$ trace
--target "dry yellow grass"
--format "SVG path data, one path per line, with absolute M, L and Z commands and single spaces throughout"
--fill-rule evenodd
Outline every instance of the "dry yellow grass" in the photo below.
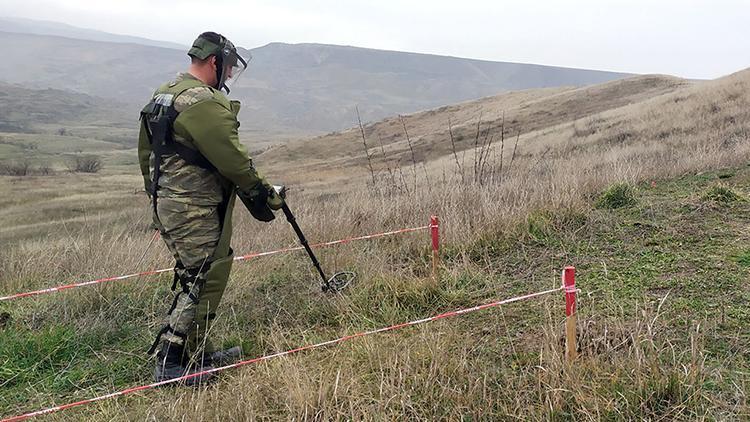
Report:
M 515 92 L 404 116 L 403 121 L 396 117 L 365 126 L 365 135 L 375 167 L 381 169 L 387 166 L 408 166 L 413 158 L 403 128 L 404 124 L 411 138 L 414 157 L 418 162 L 429 162 L 452 152 L 448 123 L 452 125 L 456 150 L 461 151 L 473 148 L 478 125 L 498 142 L 501 123 L 505 122 L 506 138 L 514 138 L 519 132 L 522 136 L 542 130 L 553 131 L 556 126 L 578 120 L 633 103 L 637 103 L 689 86 L 689 82 L 672 77 L 658 76 L 642 76 L 590 87 L 543 89 Z M 273 163 L 273 169 L 281 168 L 284 176 L 294 182 L 306 181 L 310 173 L 328 182 L 333 178 L 344 182 L 353 171 L 367 169 L 359 127 L 309 140 L 302 140 L 270 149 L 258 156 L 257 160 L 262 163 Z
M 472 137 L 480 102 L 406 117 L 407 126 L 425 163 L 413 169 L 404 140 L 383 139 L 405 178 L 391 178 L 384 164 L 376 161 L 378 186 L 372 187 L 360 141 L 353 132 L 335 135 L 268 151 L 256 160 L 273 178 L 295 182 L 289 201 L 309 239 L 315 241 L 425 223 L 430 213 L 442 216 L 447 261 L 439 283 L 427 278 L 427 234 L 349 246 L 320 253 L 326 268 L 354 268 L 361 274 L 356 287 L 334 300 L 317 294 L 314 275 L 302 254 L 237 264 L 215 333 L 219 340 L 249 339 L 248 354 L 256 355 L 507 296 L 557 286 L 558 269 L 574 254 L 566 249 L 588 230 L 605 229 L 610 222 L 590 214 L 591 196 L 612 183 L 661 180 L 713 169 L 745 165 L 750 154 L 750 71 L 715 81 L 691 84 L 669 78 L 649 77 L 577 90 L 550 90 L 513 94 L 482 102 L 483 121 L 491 122 L 495 134 L 503 110 L 509 132 L 502 154 L 496 141 L 488 150 L 487 172 L 474 179 L 472 143 L 457 152 L 465 173 L 459 174 L 447 135 L 447 116 L 456 124 L 456 133 Z M 735 391 L 713 394 L 710 387 L 723 377 L 720 366 L 705 364 L 713 320 L 688 321 L 675 330 L 679 314 L 666 321 L 663 301 L 594 291 L 582 298 L 583 343 L 592 350 L 574 371 L 563 366 L 560 346 L 561 298 L 550 298 L 494 311 L 270 362 L 224 375 L 220 384 L 202 390 L 164 389 L 52 417 L 63 420 L 236 420 L 273 419 L 315 420 L 534 419 L 733 419 L 748 415 L 746 377 L 737 374 Z M 140 263 L 140 255 L 148 243 L 148 202 L 132 193 L 140 184 L 138 176 L 84 177 L 65 175 L 54 180 L 2 178 L 2 236 L 13 246 L 0 252 L 0 292 L 13 292 L 55 283 L 129 272 L 136 265 L 147 267 L 169 265 L 163 246 Z M 39 328 L 67 321 L 85 333 L 123 323 L 149 327 L 134 331 L 124 350 L 99 350 L 97 360 L 119 353 L 139 353 L 158 324 L 166 299 L 166 277 L 157 289 L 144 279 L 22 303 L 19 325 Z M 252 221 L 241 210 L 236 212 L 235 249 L 241 253 L 295 244 L 295 238 L 282 220 L 266 226 Z M 104 376 L 100 382 L 81 383 L 81 391 L 65 394 L 63 399 L 43 385 L 27 386 L 36 396 L 27 402 L 0 403 L 4 415 L 114 390 L 121 381 Z M 540 219 L 560 236 L 558 243 L 547 244 L 529 234 Z M 391 120 L 368 127 L 368 142 L 400 130 Z M 150 363 L 140 358 L 128 378 L 147 382 Z M 511 244 L 499 256 L 486 251 L 494 240 Z M 523 131 L 515 157 L 510 152 L 516 130 Z M 746 371 L 742 358 L 727 354 L 726 361 Z M 83 218 L 73 212 L 83 201 L 91 212 Z

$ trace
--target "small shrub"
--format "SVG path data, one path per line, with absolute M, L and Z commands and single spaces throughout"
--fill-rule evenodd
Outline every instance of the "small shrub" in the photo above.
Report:
M 77 156 L 72 160 L 68 163 L 68 168 L 71 172 L 84 173 L 97 173 L 102 167 L 101 161 L 99 157 L 93 156 Z
M 740 201 L 743 199 L 730 188 L 723 185 L 716 185 L 711 188 L 703 195 L 701 199 L 705 202 L 710 201 L 720 203 L 728 203 Z
M 604 141 L 605 144 L 613 144 L 617 145 L 622 144 L 632 139 L 636 138 L 636 134 L 634 132 L 627 130 L 622 130 L 606 138 Z
M 573 128 L 575 137 L 586 137 L 597 133 L 600 131 L 602 123 L 607 122 L 603 119 L 599 118 L 591 118 L 587 119 L 574 122 Z M 580 121 L 581 126 L 577 125 Z
M 527 218 L 527 232 L 532 238 L 538 241 L 542 241 L 548 237 L 552 231 L 552 222 L 549 215 L 544 212 L 532 212 Z
M 635 188 L 626 183 L 619 183 L 611 186 L 601 194 L 596 203 L 596 208 L 614 209 L 631 206 L 637 203 Z
M 0 175 L 19 176 L 25 176 L 30 175 L 31 171 L 30 164 L 26 161 L 21 162 L 12 162 L 0 163 Z
M 585 137 L 589 136 L 598 132 L 598 128 L 597 127 L 589 126 L 579 127 L 577 123 L 576 125 L 575 122 L 573 128 L 574 132 L 574 134 L 573 132 L 574 137 Z
M 43 176 L 47 176 L 52 175 L 54 174 L 54 170 L 47 164 L 41 164 L 36 168 L 36 173 Z
M 0 175 L 22 177 L 36 175 L 48 176 L 54 174 L 54 170 L 47 164 L 41 163 L 35 169 L 27 160 L 22 162 L 10 162 L 0 163 Z
M 586 224 L 588 219 L 587 214 L 574 207 L 564 207 L 566 208 L 542 209 L 533 211 L 526 217 L 526 233 L 535 241 L 544 243 L 553 242 L 557 238 L 565 233 L 569 233 L 580 228 Z

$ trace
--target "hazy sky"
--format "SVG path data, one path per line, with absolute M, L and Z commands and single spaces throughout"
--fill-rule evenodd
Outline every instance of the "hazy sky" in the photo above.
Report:
M 750 0 L 553 0 L 501 1 L 463 0 L 446 1 L 426 0 L 384 0 L 365 2 L 326 0 L 317 1 L 205 0 L 133 0 L 125 1 L 41 0 L 0 0 L 0 15 L 56 21 L 105 31 L 189 44 L 198 33 L 208 30 L 224 33 L 238 45 L 250 48 L 273 42 L 315 42 L 448 55 L 472 58 L 642 73 L 663 73 L 696 78 L 715 78 L 750 66 Z

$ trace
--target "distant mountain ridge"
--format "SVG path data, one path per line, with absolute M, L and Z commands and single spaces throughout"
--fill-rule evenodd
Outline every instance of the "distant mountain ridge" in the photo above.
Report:
M 514 90 L 566 86 L 583 86 L 624 78 L 628 74 L 525 64 L 496 62 L 431 55 L 318 44 L 294 44 L 272 43 L 249 51 L 253 57 L 248 71 L 233 89 L 232 96 L 243 102 L 242 129 L 262 138 L 278 136 L 293 137 L 330 132 L 351 127 L 356 124 L 355 106 L 359 108 L 364 121 L 374 121 L 401 113 L 410 113 Z M 57 88 L 111 99 L 130 105 L 125 111 L 135 113 L 157 87 L 188 67 L 186 48 L 177 49 L 132 42 L 114 42 L 16 32 L 3 32 L 0 24 L 0 41 L 4 46 L 4 60 L 0 61 L 0 80 L 23 85 L 33 89 Z M 18 66 L 17 63 L 39 63 L 32 66 Z M 39 57 L 55 59 L 40 63 Z
M 5 32 L 57 36 L 70 38 L 87 40 L 120 43 L 130 43 L 176 49 L 185 50 L 186 46 L 176 43 L 165 41 L 161 41 L 140 37 L 116 34 L 91 29 L 81 28 L 66 24 L 57 22 L 35 20 L 20 18 L 0 17 L 0 31 Z
M 250 78 L 241 81 L 236 93 L 241 97 L 262 100 L 251 104 L 259 106 L 254 111 L 263 113 L 262 107 L 281 98 L 299 107 L 315 104 L 315 110 L 311 109 L 301 117 L 281 116 L 283 123 L 298 126 L 318 127 L 325 131 L 350 127 L 356 123 L 354 107 L 358 105 L 364 119 L 371 121 L 398 114 L 418 111 L 515 90 L 567 86 L 584 86 L 624 78 L 627 74 L 512 63 L 496 62 L 432 55 L 319 44 L 294 44 L 273 43 L 251 50 L 253 57 Z M 341 122 L 334 127 L 317 124 L 328 119 Z
M 49 133 L 63 128 L 100 126 L 101 127 L 127 129 L 131 127 L 136 119 L 131 115 L 122 112 L 125 105 L 116 102 L 111 99 L 104 99 L 80 93 L 55 89 L 29 89 L 22 86 L 8 84 L 0 82 L 0 132 L 39 133 Z

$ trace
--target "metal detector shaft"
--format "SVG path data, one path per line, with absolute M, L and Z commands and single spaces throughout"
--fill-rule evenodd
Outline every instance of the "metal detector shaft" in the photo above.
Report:
M 315 267 L 320 275 L 323 282 L 322 289 L 325 292 L 329 290 L 329 280 L 323 271 L 321 266 L 314 253 L 310 247 L 293 214 L 285 202 L 282 204 L 282 208 L 287 220 L 293 228 L 300 241 L 313 263 Z

